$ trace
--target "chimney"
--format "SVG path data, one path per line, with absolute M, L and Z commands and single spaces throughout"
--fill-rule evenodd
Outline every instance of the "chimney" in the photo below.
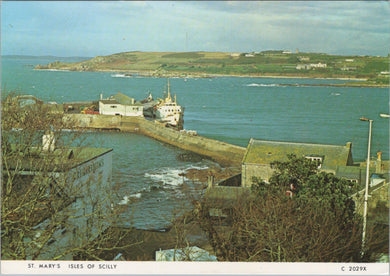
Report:
M 55 141 L 54 132 L 52 131 L 47 131 L 42 137 L 42 142 L 43 150 L 49 152 L 53 152 L 55 149 Z
M 350 149 L 352 148 L 352 143 L 351 142 L 347 142 L 346 145 L 347 148 Z
M 376 173 L 381 173 L 382 171 L 382 162 L 381 158 L 382 152 L 380 151 L 377 152 L 376 168 Z
M 212 188 L 214 185 L 214 176 L 210 170 L 208 177 L 208 188 Z

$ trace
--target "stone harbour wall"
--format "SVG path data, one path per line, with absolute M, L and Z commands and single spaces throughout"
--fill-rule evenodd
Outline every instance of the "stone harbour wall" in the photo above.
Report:
M 164 126 L 156 121 L 150 121 L 142 117 L 115 116 L 105 115 L 81 114 L 65 114 L 64 120 L 77 127 L 88 129 L 105 130 L 119 130 L 125 132 L 136 132 L 163 142 L 177 147 L 186 150 L 202 155 L 206 156 L 225 166 L 240 166 L 246 148 L 234 145 L 197 135 L 193 132 L 178 131 Z

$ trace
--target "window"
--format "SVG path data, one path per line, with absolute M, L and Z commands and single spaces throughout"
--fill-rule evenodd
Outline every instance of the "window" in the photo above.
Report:
M 117 108 L 117 106 L 113 105 L 111 106 L 109 107 L 111 108 Z
M 323 158 L 318 156 L 306 156 L 304 157 L 312 161 L 317 163 L 318 164 L 318 168 L 321 168 L 322 164 Z

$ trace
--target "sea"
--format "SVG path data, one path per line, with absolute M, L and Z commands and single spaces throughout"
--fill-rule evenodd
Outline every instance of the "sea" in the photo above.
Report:
M 169 78 L 171 93 L 176 94 L 178 103 L 185 108 L 184 119 L 184 128 L 188 130 L 196 130 L 199 135 L 245 147 L 251 138 L 265 140 L 344 145 L 348 142 L 352 142 L 352 152 L 354 161 L 365 161 L 367 154 L 369 123 L 359 119 L 365 117 L 373 120 L 371 156 L 376 157 L 376 152 L 381 151 L 383 160 L 389 160 L 389 119 L 380 117 L 381 113 L 389 114 L 389 88 L 348 87 L 333 87 L 327 85 L 347 82 L 344 80 L 328 79 L 273 78 L 228 77 L 217 77 L 213 78 Z M 185 178 L 182 174 L 191 169 L 204 169 L 219 165 L 205 158 L 180 158 L 187 155 L 191 156 L 188 152 L 138 134 L 113 132 L 89 132 L 84 134 L 90 144 L 94 146 L 113 148 L 113 180 L 117 197 L 116 204 L 125 209 L 120 218 L 121 226 L 163 231 L 175 217 L 191 207 L 191 202 L 202 190 L 203 183 Z M 122 73 L 110 72 L 85 72 L 34 70 L 35 65 L 57 61 L 66 62 L 76 62 L 89 59 L 80 57 L 65 58 L 55 57 L 3 56 L 1 60 L 1 84 L 2 96 L 9 91 L 14 91 L 19 94 L 33 95 L 45 101 L 63 102 L 99 100 L 101 93 L 105 98 L 120 92 L 138 100 L 145 99 L 151 92 L 154 98 L 163 98 L 167 85 L 167 78 L 126 76 Z

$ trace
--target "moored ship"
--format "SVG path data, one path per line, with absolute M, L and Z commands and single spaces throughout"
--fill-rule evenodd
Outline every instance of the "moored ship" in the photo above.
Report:
M 172 99 L 170 91 L 170 85 L 168 79 L 167 88 L 167 96 L 163 99 L 159 99 L 159 103 L 154 106 L 154 113 L 156 120 L 157 120 L 170 126 L 180 129 L 182 129 L 183 125 L 183 116 L 184 108 L 177 104 L 176 94 L 174 97 L 174 99 Z

